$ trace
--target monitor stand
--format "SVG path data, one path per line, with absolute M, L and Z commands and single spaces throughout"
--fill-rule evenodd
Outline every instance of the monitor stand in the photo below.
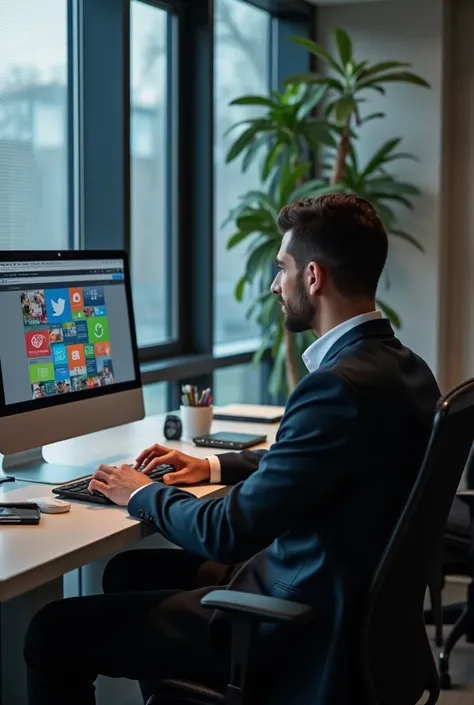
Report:
M 2 467 L 0 470 L 0 482 L 4 481 L 3 476 L 5 475 L 24 482 L 54 485 L 59 485 L 91 475 L 94 471 L 94 467 L 80 466 L 75 466 L 50 463 L 45 460 L 42 448 L 37 448 L 32 450 L 3 456 Z
M 11 482 L 14 481 L 15 478 L 8 476 L 0 469 L 0 485 L 7 482 Z

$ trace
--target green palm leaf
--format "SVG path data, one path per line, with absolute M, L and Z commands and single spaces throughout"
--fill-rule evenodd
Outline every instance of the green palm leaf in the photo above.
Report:
M 305 95 L 297 109 L 296 115 L 299 120 L 305 118 L 313 111 L 315 107 L 321 103 L 327 91 L 327 86 L 323 85 L 319 85 L 311 88 L 308 88 Z
M 268 147 L 269 140 L 268 136 L 265 134 L 258 138 L 253 140 L 249 145 L 246 152 L 243 157 L 242 162 L 242 171 L 243 173 L 247 172 L 263 148 Z
M 379 75 L 360 81 L 358 87 L 360 89 L 369 87 L 373 87 L 377 84 L 381 83 L 400 82 L 407 83 L 421 87 L 430 88 L 430 84 L 425 80 L 419 76 L 413 73 L 405 71 Z
M 395 69 L 401 69 L 408 68 L 412 65 L 410 63 L 395 61 L 387 61 L 375 64 L 359 73 L 358 78 L 361 81 L 367 79 L 372 78 L 377 75 L 384 74 L 388 71 Z
M 394 151 L 401 141 L 401 138 L 395 138 L 385 142 L 376 152 L 372 158 L 367 162 L 362 174 L 365 179 L 371 172 L 373 172 L 381 166 L 390 153 Z
M 344 96 L 334 104 L 334 117 L 337 124 L 341 126 L 347 124 L 352 114 L 356 112 L 357 108 L 356 102 L 352 96 Z
M 397 229 L 390 229 L 390 235 L 395 236 L 408 242 L 421 252 L 424 252 L 424 248 L 414 236 L 404 231 Z
M 335 40 L 337 45 L 341 62 L 343 66 L 346 66 L 352 62 L 353 53 L 352 42 L 348 34 L 342 28 L 336 27 L 334 31 Z
M 227 249 L 229 250 L 233 248 L 239 244 L 244 240 L 252 235 L 254 233 L 246 230 L 240 230 L 232 235 L 227 242 Z
M 261 123 L 264 121 L 255 121 L 255 123 L 253 124 L 240 135 L 228 151 L 225 162 L 229 163 L 239 156 L 243 150 L 247 147 L 261 128 Z
M 230 102 L 230 106 L 263 106 L 271 108 L 279 107 L 278 102 L 273 101 L 270 99 L 263 96 L 255 95 L 248 95 L 236 99 Z
M 326 64 L 336 71 L 336 72 L 344 76 L 344 71 L 342 67 L 330 54 L 330 53 L 314 41 L 303 37 L 291 37 L 291 41 L 306 49 L 310 53 L 316 56 Z
M 376 303 L 378 307 L 385 315 L 396 329 L 401 329 L 401 321 L 399 315 L 395 312 L 393 308 L 391 307 L 385 302 L 378 298 L 377 297 Z

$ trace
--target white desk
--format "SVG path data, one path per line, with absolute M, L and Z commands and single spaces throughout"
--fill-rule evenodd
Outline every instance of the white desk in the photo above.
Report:
M 91 505 L 73 501 L 70 513 L 55 515 L 42 515 L 40 526 L 0 526 L 0 601 L 1 605 L 0 664 L 0 705 L 26 705 L 22 649 L 25 630 L 33 614 L 44 605 L 63 596 L 65 574 L 106 558 L 134 544 L 151 534 L 149 527 L 130 518 L 126 509 L 112 506 Z M 91 465 L 91 469 L 104 460 L 133 458 L 141 450 L 155 441 L 203 458 L 213 452 L 183 442 L 173 443 L 164 441 L 162 433 L 164 416 L 154 416 L 139 422 L 65 442 L 44 449 L 47 460 L 70 465 Z M 49 495 L 50 489 L 47 485 L 35 485 L 17 482 L 0 485 L 0 501 L 26 501 L 30 497 Z M 214 421 L 212 431 L 229 430 L 267 434 L 269 444 L 273 441 L 278 425 L 237 423 Z M 98 578 L 86 568 L 79 594 L 89 594 L 97 590 Z M 224 493 L 225 487 L 208 485 L 189 489 L 198 497 Z M 106 704 L 114 701 L 98 691 L 98 702 Z

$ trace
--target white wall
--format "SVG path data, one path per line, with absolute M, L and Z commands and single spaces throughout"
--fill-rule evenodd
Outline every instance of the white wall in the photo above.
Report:
M 391 281 L 390 291 L 380 291 L 381 296 L 401 315 L 403 324 L 400 336 L 403 341 L 424 357 L 436 374 L 441 375 L 442 353 L 438 342 L 441 324 L 440 289 L 441 216 L 440 203 L 442 189 L 443 129 L 443 67 L 445 49 L 443 0 L 394 0 L 389 2 L 317 8 L 317 40 L 329 47 L 333 28 L 337 25 L 347 30 L 353 39 L 357 54 L 363 59 L 378 61 L 395 59 L 412 62 L 414 70 L 432 83 L 432 90 L 406 86 L 390 85 L 384 98 L 374 93 L 366 105 L 367 111 L 382 110 L 387 114 L 386 120 L 370 122 L 365 128 L 360 145 L 360 156 L 366 157 L 385 140 L 397 136 L 403 137 L 402 149 L 417 155 L 422 163 L 396 162 L 397 174 L 421 187 L 424 196 L 416 200 L 415 213 L 403 214 L 402 225 L 423 243 L 426 252 L 422 254 L 405 242 L 392 239 L 387 270 Z
M 445 96 L 446 108 L 446 137 L 445 186 L 443 190 L 443 198 L 446 204 L 445 221 L 445 239 L 443 255 L 444 275 L 441 284 L 443 299 L 445 303 L 444 328 L 445 376 L 451 385 L 474 374 L 474 206 L 473 202 L 474 188 L 474 44 L 473 39 L 474 17 L 474 5 L 471 0 L 453 0 L 451 7 L 451 38 Z

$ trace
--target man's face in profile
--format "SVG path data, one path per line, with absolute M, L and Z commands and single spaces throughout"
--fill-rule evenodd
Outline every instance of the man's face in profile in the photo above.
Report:
M 313 327 L 316 309 L 309 296 L 305 286 L 305 269 L 299 271 L 292 255 L 286 251 L 291 238 L 291 233 L 287 233 L 284 237 L 276 261 L 278 272 L 271 286 L 272 292 L 279 297 L 284 317 L 284 323 L 287 330 L 294 333 L 308 330 Z

